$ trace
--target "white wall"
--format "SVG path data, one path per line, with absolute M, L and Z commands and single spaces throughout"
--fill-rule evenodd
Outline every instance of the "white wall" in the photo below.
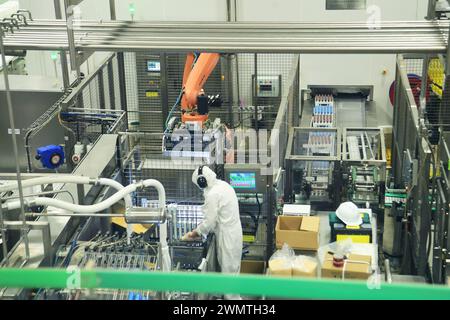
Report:
M 130 20 L 131 18 L 128 9 L 130 3 L 134 3 L 136 8 L 135 19 L 136 20 L 187 21 L 226 21 L 226 15 L 227 9 L 225 0 L 195 0 L 193 1 L 183 0 L 116 0 L 117 19 L 122 20 Z
M 175 20 L 196 21 L 200 20 L 207 21 L 225 21 L 226 17 L 226 0 L 196 0 L 192 1 L 178 0 L 116 0 L 116 9 L 117 19 L 122 20 L 131 20 L 131 16 L 129 10 L 129 5 L 134 4 L 136 9 L 134 19 L 137 20 Z M 84 19 L 109 19 L 110 13 L 108 0 L 84 0 L 80 5 L 81 12 Z M 19 0 L 21 8 L 27 9 L 31 10 L 35 18 L 42 19 L 54 18 L 53 0 Z M 63 0 L 61 0 L 61 7 L 63 7 Z
M 368 18 L 365 10 L 342 10 L 326 11 L 325 6 L 326 0 L 237 0 L 237 9 L 238 13 L 237 17 L 239 21 L 281 21 L 288 22 L 311 21 L 364 21 Z M 427 0 L 367 0 L 367 7 L 375 5 L 380 7 L 382 15 L 382 20 L 410 20 L 423 19 L 427 11 Z
M 3 1 L 5 2 L 0 5 L 0 18 L 6 18 L 10 17 L 11 14 L 15 13 L 18 9 L 18 2 L 16 1 Z
M 117 19 L 122 20 L 131 20 L 131 16 L 129 10 L 130 3 L 134 3 L 136 10 L 134 19 L 152 21 L 161 20 L 226 21 L 226 0 L 195 0 L 195 2 L 179 0 L 116 0 L 116 7 Z M 29 51 L 27 57 L 27 70 L 30 75 L 40 75 L 52 77 L 56 76 L 61 77 L 61 72 L 59 59 L 56 63 L 50 59 L 51 53 L 47 52 Z M 82 19 L 102 19 L 109 20 L 110 16 L 109 4 L 109 0 L 84 0 L 80 5 Z M 31 10 L 34 19 L 55 19 L 54 0 L 19 0 L 20 8 Z M 95 64 L 102 61 L 102 57 L 98 58 L 94 57 L 91 68 L 92 71 Z M 62 9 L 64 7 L 63 0 L 60 0 Z M 82 71 L 87 72 L 86 67 Z

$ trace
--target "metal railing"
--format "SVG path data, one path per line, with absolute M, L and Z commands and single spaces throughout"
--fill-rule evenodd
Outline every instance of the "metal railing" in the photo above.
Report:
M 378 300 L 450 300 L 450 288 L 445 286 L 437 286 L 413 284 L 396 284 L 380 283 L 378 278 L 373 281 L 359 281 L 327 279 L 287 278 L 250 275 L 244 275 L 236 276 L 212 273 L 183 273 L 175 272 L 171 273 L 155 272 L 123 271 L 114 271 L 102 269 L 91 270 L 63 269 L 0 269 L 0 287 L 33 288 L 106 289 L 174 291 L 221 294 L 239 294 L 243 295 L 301 299 L 331 299 Z

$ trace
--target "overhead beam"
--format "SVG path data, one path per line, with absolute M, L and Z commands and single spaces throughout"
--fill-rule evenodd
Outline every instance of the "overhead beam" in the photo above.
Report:
M 5 37 L 5 45 L 8 50 L 26 49 L 31 50 L 70 50 L 69 43 L 74 43 L 75 51 L 145 51 L 174 52 L 198 50 L 209 52 L 233 53 L 237 52 L 266 53 L 413 53 L 446 54 L 449 23 L 441 21 L 391 22 L 383 22 L 379 29 L 369 29 L 365 23 L 250 23 L 164 22 L 98 21 L 81 21 L 74 24 L 78 26 L 74 31 L 72 42 L 67 40 L 67 27 L 63 21 L 51 20 L 32 21 L 28 26 L 24 26 Z

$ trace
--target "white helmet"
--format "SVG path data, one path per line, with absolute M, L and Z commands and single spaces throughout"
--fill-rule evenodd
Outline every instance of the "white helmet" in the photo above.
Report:
M 359 214 L 358 208 L 354 203 L 350 202 L 345 202 L 340 205 L 336 211 L 336 214 L 338 218 L 342 221 L 348 226 L 359 226 L 363 223 L 362 219 L 360 212 Z

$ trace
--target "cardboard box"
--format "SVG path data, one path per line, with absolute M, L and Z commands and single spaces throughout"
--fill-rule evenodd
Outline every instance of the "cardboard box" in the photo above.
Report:
M 284 258 L 276 258 L 269 261 L 269 275 L 277 276 L 281 276 L 292 277 L 292 262 Z
M 319 246 L 319 235 L 320 219 L 319 217 L 285 216 L 279 216 L 276 225 L 276 244 L 277 248 L 281 248 L 285 242 L 292 248 L 299 250 L 317 250 Z
M 293 264 L 292 273 L 294 277 L 311 277 L 313 278 L 317 277 L 317 266 L 318 266 L 317 262 L 316 262 L 311 259 L 302 259 L 296 258 Z
M 243 274 L 265 274 L 266 272 L 266 264 L 264 261 L 248 260 L 245 260 L 241 261 L 241 266 L 240 273 Z
M 323 264 L 321 270 L 321 276 L 326 278 L 351 279 L 359 279 L 364 280 L 368 279 L 371 274 L 371 256 L 365 255 L 350 254 L 346 260 L 345 265 L 345 272 L 343 267 L 335 267 L 333 264 L 333 254 L 327 253 Z

